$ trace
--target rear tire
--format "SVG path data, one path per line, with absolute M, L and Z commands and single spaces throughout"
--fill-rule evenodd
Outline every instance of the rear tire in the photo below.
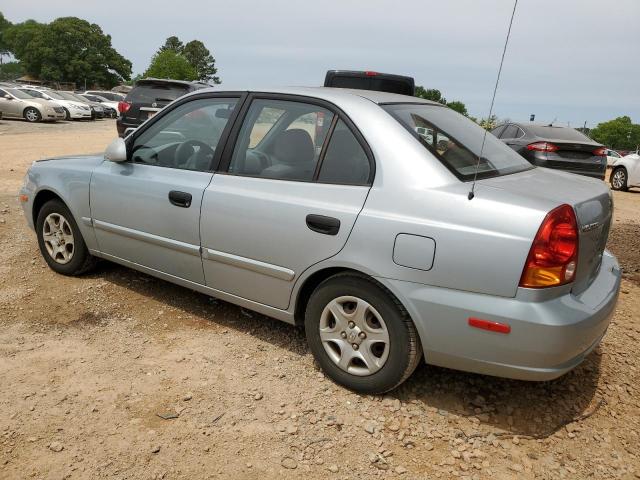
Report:
M 613 190 L 620 191 L 628 191 L 628 179 L 627 172 L 625 167 L 617 167 L 612 171 L 610 179 L 611 186 Z
M 63 107 L 65 115 L 65 119 L 66 121 L 70 121 L 71 120 L 71 116 L 70 113 L 67 108 Z
M 51 269 L 63 275 L 76 276 L 87 272 L 93 268 L 97 262 L 96 258 L 90 254 L 83 239 L 79 229 L 71 213 L 64 203 L 54 199 L 45 203 L 38 213 L 36 221 L 36 231 L 40 250 L 43 257 Z
M 422 349 L 415 326 L 407 312 L 397 299 L 385 288 L 366 276 L 352 273 L 344 273 L 331 277 L 320 284 L 312 294 L 305 311 L 305 328 L 308 344 L 316 360 L 327 375 L 338 384 L 362 394 L 381 394 L 397 387 L 413 373 L 422 356 Z
M 24 110 L 23 115 L 25 119 L 26 120 L 31 123 L 36 123 L 42 120 L 42 116 L 41 114 L 36 108 L 32 107 L 29 107 Z

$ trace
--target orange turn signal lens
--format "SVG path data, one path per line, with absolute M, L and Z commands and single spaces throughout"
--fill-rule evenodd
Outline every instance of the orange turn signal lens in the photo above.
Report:
M 28 202 L 29 198 L 28 195 L 24 194 L 20 194 L 19 196 L 19 200 L 21 203 L 25 203 Z

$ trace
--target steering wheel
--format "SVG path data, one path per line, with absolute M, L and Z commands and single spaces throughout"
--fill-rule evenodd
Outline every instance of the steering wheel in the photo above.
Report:
M 207 144 L 198 140 L 187 140 L 179 145 L 174 154 L 174 166 L 184 168 L 187 162 L 195 152 L 195 147 L 199 147 L 195 160 L 195 164 L 198 165 L 203 162 L 208 162 L 207 156 L 210 155 L 213 157 L 215 151 Z

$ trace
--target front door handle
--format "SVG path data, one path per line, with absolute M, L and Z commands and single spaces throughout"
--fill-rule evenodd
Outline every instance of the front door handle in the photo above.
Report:
M 313 214 L 309 214 L 306 218 L 306 223 L 309 229 L 315 232 L 323 234 L 328 235 L 334 236 L 338 234 L 340 227 L 340 220 L 336 218 L 327 216 Z
M 168 196 L 170 203 L 176 206 L 184 208 L 189 208 L 191 204 L 192 200 L 192 196 L 190 193 L 178 191 L 170 191 Z

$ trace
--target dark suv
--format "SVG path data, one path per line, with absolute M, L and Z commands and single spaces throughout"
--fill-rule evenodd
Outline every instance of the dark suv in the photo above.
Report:
M 555 169 L 588 176 L 604 180 L 607 165 L 606 148 L 575 129 L 568 127 L 520 123 L 507 123 L 499 126 L 492 130 L 493 134 L 521 155 L 533 165 Z
M 172 101 L 190 92 L 210 86 L 205 83 L 166 79 L 146 78 L 136 82 L 135 86 L 127 95 L 124 101 L 119 102 L 118 107 L 120 115 L 116 122 L 119 137 L 124 137 L 126 128 L 136 128 L 146 120 L 154 115 Z

